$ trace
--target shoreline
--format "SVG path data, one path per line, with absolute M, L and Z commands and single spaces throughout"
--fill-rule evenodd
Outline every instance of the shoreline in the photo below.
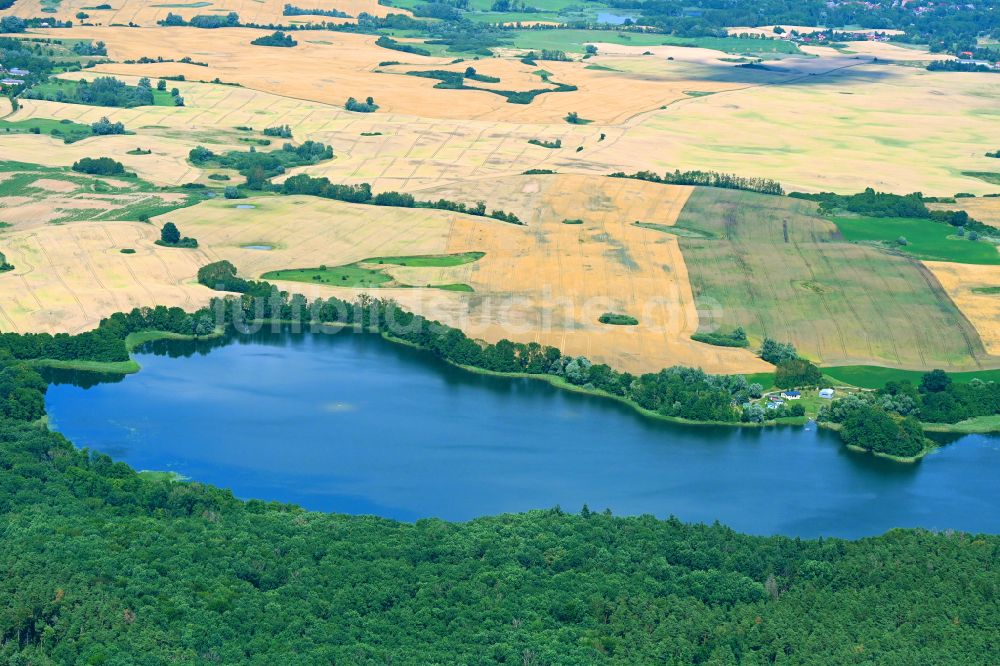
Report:
M 730 427 L 765 428 L 783 426 L 805 427 L 812 420 L 818 427 L 836 431 L 836 424 L 822 423 L 809 416 L 789 417 L 757 423 L 734 421 L 700 421 L 665 415 L 645 408 L 622 396 L 615 395 L 599 389 L 575 385 L 558 376 L 548 374 L 508 373 L 454 363 L 446 359 L 438 360 L 473 374 L 512 379 L 522 378 L 545 382 L 558 389 L 616 401 L 629 407 L 642 416 L 674 424 L 699 427 Z M 148 342 L 167 339 L 182 340 L 216 339 L 225 335 L 227 329 L 217 328 L 212 334 L 199 336 L 162 331 L 143 331 L 129 334 L 124 341 L 130 357 L 128 361 L 107 362 L 78 360 L 38 359 L 29 362 L 32 366 L 122 375 L 134 374 L 141 370 L 141 365 L 131 357 L 135 349 Z M 1000 432 L 1000 419 L 988 417 L 951 424 L 921 422 L 924 432 L 961 435 L 972 434 L 994 434 Z M 915 457 L 900 457 L 848 445 L 851 449 L 907 464 L 915 463 L 939 447 L 934 445 Z M 429 351 L 421 346 L 380 331 L 369 330 L 388 342 L 424 351 Z M 342 330 L 353 325 L 334 322 L 314 324 L 321 328 Z M 264 324 L 291 324 L 296 322 L 272 319 L 263 319 L 253 322 Z M 311 326 L 303 326 L 304 333 Z

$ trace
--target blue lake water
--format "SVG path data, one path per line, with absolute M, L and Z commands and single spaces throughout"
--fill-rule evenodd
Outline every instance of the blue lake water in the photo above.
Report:
M 597 17 L 597 22 L 603 24 L 618 25 L 622 25 L 628 20 L 635 20 L 635 16 L 623 15 L 607 12 L 598 12 Z
M 610 508 L 615 514 L 675 515 L 686 521 L 719 521 L 747 533 L 857 537 L 904 526 L 1000 533 L 1000 438 L 965 436 L 914 465 L 904 465 L 845 450 L 836 435 L 811 426 L 755 429 L 680 426 L 643 417 L 613 401 L 558 390 L 540 381 L 479 376 L 448 366 L 425 353 L 361 334 L 297 334 L 267 332 L 210 342 L 157 341 L 136 355 L 143 371 L 116 381 L 94 383 L 94 375 L 55 372 L 47 401 L 52 424 L 78 445 L 104 452 L 139 469 L 175 471 L 193 479 L 233 489 L 236 496 L 297 503 L 314 510 L 374 514 L 404 520 L 435 516 L 453 520 L 560 505 L 566 510 Z

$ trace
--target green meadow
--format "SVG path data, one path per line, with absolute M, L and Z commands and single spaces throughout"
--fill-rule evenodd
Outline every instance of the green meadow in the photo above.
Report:
M 68 120 L 59 120 L 43 118 L 33 118 L 25 120 L 15 121 L 0 120 L 0 134 L 26 134 L 30 133 L 50 135 L 61 139 L 66 143 L 73 143 L 93 135 L 90 125 L 78 123 Z
M 846 240 L 854 242 L 875 242 L 924 260 L 990 265 L 1000 264 L 1000 254 L 993 243 L 981 240 L 974 241 L 956 235 L 956 228 L 947 224 L 926 219 L 906 218 L 876 218 L 860 216 L 856 217 L 838 216 L 831 218 Z M 905 245 L 898 242 L 901 237 L 906 239 Z
M 473 292 L 472 288 L 466 284 L 454 283 L 435 285 L 411 285 L 398 282 L 382 268 L 371 268 L 372 265 L 418 267 L 453 267 L 473 262 L 485 255 L 481 251 L 451 254 L 373 257 L 349 264 L 339 266 L 281 270 L 264 273 L 260 279 L 283 280 L 337 286 L 361 288 L 400 287 L 426 286 L 450 291 Z

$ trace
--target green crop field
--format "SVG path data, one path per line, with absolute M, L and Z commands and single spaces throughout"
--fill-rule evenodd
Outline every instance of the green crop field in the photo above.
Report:
M 582 53 L 585 49 L 585 44 L 602 42 L 635 46 L 658 46 L 662 45 L 700 47 L 732 53 L 768 53 L 791 54 L 800 52 L 794 43 L 777 40 L 750 39 L 733 37 L 703 37 L 689 38 L 658 34 L 646 34 L 625 32 L 613 30 L 539 29 L 512 31 L 506 34 L 513 36 L 513 47 L 539 50 L 543 49 Z
M 458 266 L 476 261 L 485 255 L 481 252 L 466 252 L 454 254 L 372 257 L 356 262 L 339 266 L 270 271 L 262 275 L 261 279 L 285 280 L 315 284 L 360 288 L 410 287 L 417 286 L 400 282 L 379 266 L 402 266 L 416 268 L 449 267 Z M 469 285 L 458 283 L 419 285 L 451 291 L 470 292 L 474 291 Z
M 926 219 L 900 218 L 845 217 L 838 216 L 831 218 L 846 240 L 858 242 L 872 241 L 883 244 L 888 248 L 910 254 L 920 259 L 973 264 L 1000 265 L 1000 254 L 994 244 L 983 240 L 972 241 L 956 235 L 956 229 L 950 225 Z M 905 238 L 906 245 L 898 243 L 899 238 Z
M 835 224 L 817 215 L 814 203 L 730 190 L 697 187 L 678 219 L 678 226 L 704 230 L 715 238 L 699 238 L 678 234 L 693 291 L 703 313 L 701 323 L 703 331 L 715 325 L 727 330 L 742 325 L 755 346 L 766 336 L 784 342 L 792 342 L 803 355 L 825 365 L 878 365 L 908 367 L 941 367 L 949 370 L 972 369 L 986 354 L 980 339 L 928 270 L 913 258 L 842 240 Z
M 33 118 L 28 120 L 12 121 L 0 120 L 0 133 L 14 133 L 23 134 L 32 133 L 49 135 L 63 139 L 65 143 L 72 143 L 93 135 L 90 125 L 82 124 L 67 120 L 59 120 L 43 118 Z
M 482 252 L 466 252 L 453 254 L 376 257 L 363 260 L 361 263 L 386 264 L 415 267 L 448 267 L 461 265 L 474 262 L 486 255 Z
M 908 381 L 918 386 L 925 371 L 905 370 L 867 365 L 856 365 L 854 366 L 845 366 L 823 367 L 823 373 L 829 377 L 845 384 L 862 388 L 880 388 L 890 381 Z M 948 373 L 954 382 L 963 383 L 976 379 L 983 381 L 1000 381 L 1000 370 L 995 369 Z
M 75 99 L 77 82 L 73 80 L 51 78 L 44 82 L 31 87 L 31 92 L 40 94 L 46 98 L 54 98 L 60 90 L 65 96 L 61 101 L 65 103 L 76 104 L 83 104 Z M 156 90 L 155 86 L 152 90 L 154 106 L 162 106 L 173 107 L 175 104 L 173 96 L 167 91 Z
M 366 288 L 377 288 L 392 282 L 392 278 L 379 269 L 371 269 L 363 268 L 354 264 L 342 266 L 279 270 L 265 273 L 260 278 L 266 280 L 282 280 L 330 285 L 335 286 Z

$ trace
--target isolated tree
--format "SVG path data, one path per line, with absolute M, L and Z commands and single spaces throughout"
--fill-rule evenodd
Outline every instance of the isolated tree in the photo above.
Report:
M 157 82 L 157 86 L 156 86 L 158 91 L 165 91 L 167 87 L 167 84 L 165 80 L 161 79 Z
M 901 236 L 899 237 L 898 237 L 896 241 L 898 245 L 903 246 L 904 246 L 908 245 L 908 241 L 905 237 Z
M 166 244 L 174 245 L 180 242 L 181 236 L 179 230 L 173 222 L 166 222 L 161 230 L 161 241 Z
M 932 393 L 941 392 L 947 390 L 952 383 L 951 379 L 946 372 L 940 369 L 936 369 L 924 374 L 921 379 L 920 388 L 920 393 Z

